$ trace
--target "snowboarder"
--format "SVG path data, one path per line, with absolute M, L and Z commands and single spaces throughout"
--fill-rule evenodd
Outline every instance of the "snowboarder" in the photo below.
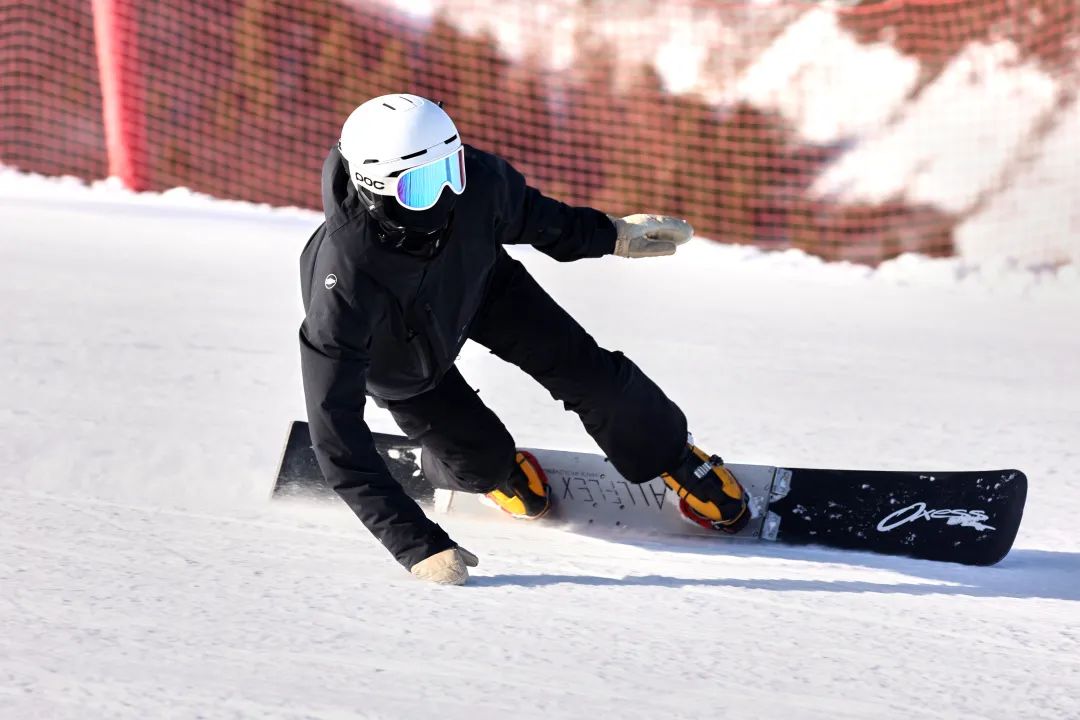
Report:
M 525 371 L 579 416 L 585 428 L 624 478 L 638 484 L 659 476 L 680 496 L 680 511 L 690 520 L 719 531 L 736 532 L 749 521 L 746 493 L 720 460 L 692 444 L 683 412 L 625 355 L 602 348 L 502 247 L 527 243 L 561 262 L 614 254 L 628 259 L 668 255 L 692 237 L 692 228 L 684 220 L 642 213 L 618 219 L 590 208 L 572 207 L 542 195 L 503 159 L 464 144 L 451 118 L 435 103 L 411 94 L 377 96 L 352 111 L 322 169 L 325 221 L 307 242 L 299 264 L 306 317 L 299 332 L 303 378 L 312 442 L 323 475 L 372 533 L 413 575 L 440 583 L 463 584 L 478 558 L 457 545 L 397 484 L 380 458 L 364 420 L 365 395 L 389 412 L 402 431 L 421 446 L 423 474 L 434 486 L 481 494 L 516 518 L 540 518 L 550 507 L 545 473 L 528 454 L 518 451 L 508 430 L 465 381 L 454 362 L 468 338 Z

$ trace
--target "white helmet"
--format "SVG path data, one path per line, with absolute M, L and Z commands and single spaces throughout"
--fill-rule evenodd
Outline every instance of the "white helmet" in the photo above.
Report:
M 456 126 L 438 104 L 415 95 L 395 94 L 377 97 L 365 102 L 352 112 L 342 127 L 339 148 L 347 164 L 353 184 L 365 199 L 372 194 L 387 196 L 395 195 L 405 208 L 420 211 L 432 206 L 447 185 L 459 196 L 464 190 L 464 151 Z M 406 171 L 431 165 L 428 172 L 406 173 Z M 446 163 L 438 166 L 437 161 L 446 159 Z

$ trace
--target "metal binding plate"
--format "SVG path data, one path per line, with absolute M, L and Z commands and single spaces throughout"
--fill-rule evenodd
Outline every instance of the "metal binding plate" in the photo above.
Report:
M 773 480 L 770 492 L 770 504 L 786 497 L 791 488 L 792 471 L 785 468 L 775 468 L 773 475 Z M 777 537 L 781 520 L 780 516 L 774 512 L 767 510 L 761 529 L 760 536 L 762 540 L 775 541 Z
M 771 489 L 771 498 L 770 502 L 775 502 L 786 497 L 790 490 L 792 475 L 792 471 L 785 468 L 775 468 L 773 482 Z
M 760 536 L 762 540 L 774 541 L 776 540 L 781 519 L 780 516 L 773 512 L 767 512 L 762 528 Z

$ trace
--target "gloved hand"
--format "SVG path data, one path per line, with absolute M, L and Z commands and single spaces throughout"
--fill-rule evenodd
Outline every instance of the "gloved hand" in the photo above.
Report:
M 418 578 L 441 584 L 456 585 L 464 585 L 469 576 L 467 567 L 476 567 L 478 563 L 478 557 L 461 547 L 453 547 L 435 554 L 413 565 L 410 572 Z
M 693 236 L 693 228 L 687 221 L 675 217 L 647 214 L 635 214 L 623 218 L 609 217 L 616 227 L 617 237 L 613 254 L 629 258 L 664 256 L 674 254 L 678 246 L 690 240 Z

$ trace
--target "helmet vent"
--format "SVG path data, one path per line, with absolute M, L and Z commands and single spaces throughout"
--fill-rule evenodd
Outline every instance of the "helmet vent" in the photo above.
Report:
M 401 156 L 400 160 L 407 160 L 424 154 L 428 152 L 427 148 L 422 150 L 402 156 Z
M 398 109 L 388 103 L 384 102 L 383 101 L 382 105 L 392 110 L 395 110 Z
M 455 134 L 455 135 L 451 137 L 444 141 L 444 144 L 448 144 L 458 139 L 458 135 Z
M 380 162 L 376 159 L 365 159 L 362 164 L 374 164 Z

